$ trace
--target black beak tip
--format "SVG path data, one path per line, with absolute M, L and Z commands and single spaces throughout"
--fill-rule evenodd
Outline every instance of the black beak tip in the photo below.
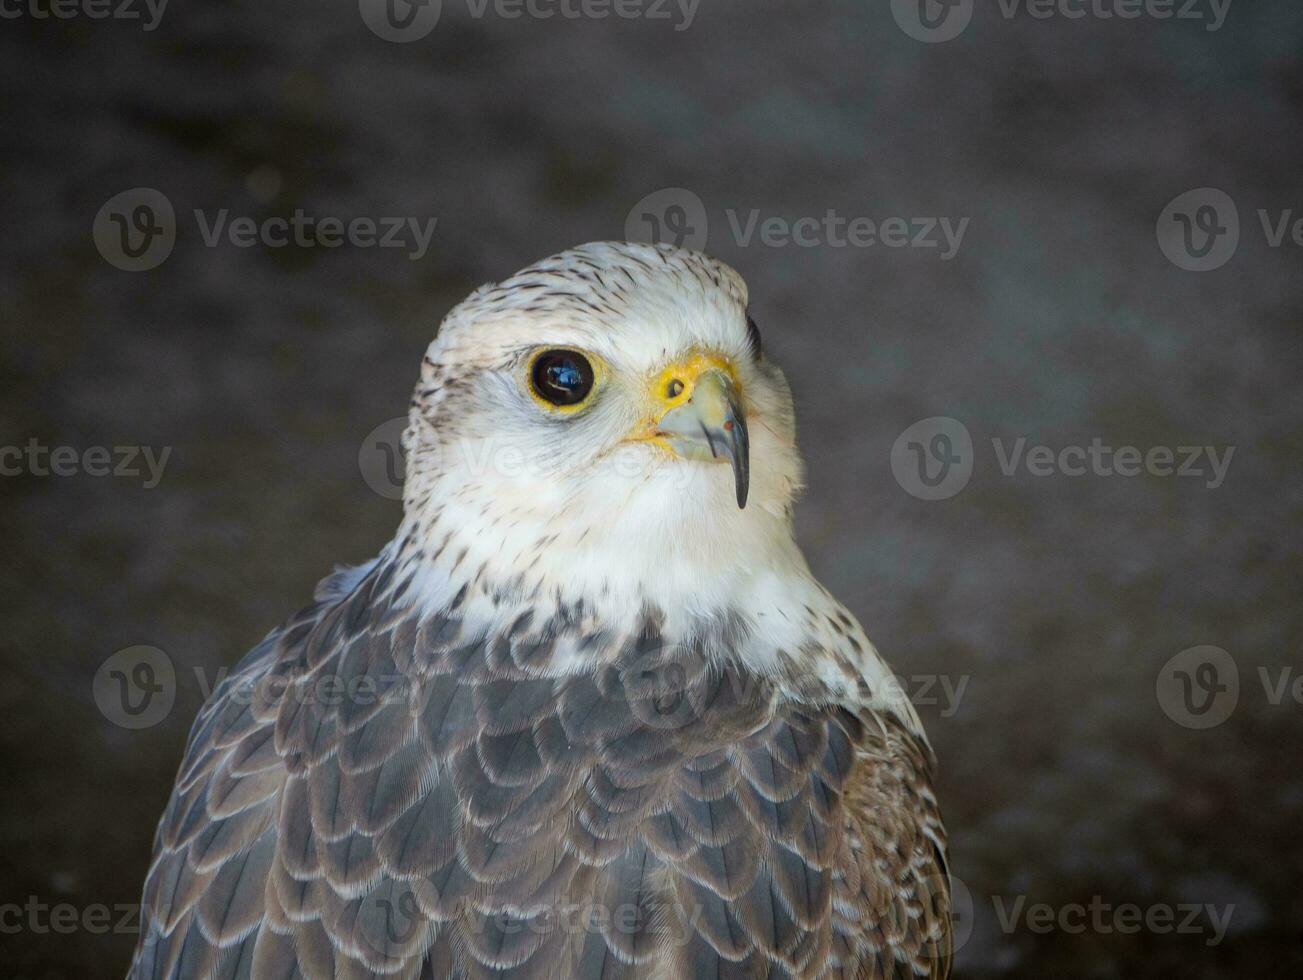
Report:
M 750 473 L 749 468 L 749 434 L 740 412 L 735 411 L 730 430 L 732 441 L 730 456 L 735 476 L 736 494 L 739 509 L 745 509 L 749 494 Z

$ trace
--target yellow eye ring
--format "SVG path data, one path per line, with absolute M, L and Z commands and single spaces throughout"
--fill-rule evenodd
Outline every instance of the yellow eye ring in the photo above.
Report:
M 533 399 L 550 413 L 572 413 L 580 410 L 588 404 L 605 375 L 605 368 L 601 361 L 588 353 L 569 348 L 546 347 L 534 350 L 526 360 L 524 384 Z

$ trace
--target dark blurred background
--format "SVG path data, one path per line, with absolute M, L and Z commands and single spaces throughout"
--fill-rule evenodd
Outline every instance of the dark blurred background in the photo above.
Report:
M 637 17 L 538 17 L 460 0 L 425 7 L 174 0 L 161 11 L 75 0 L 56 18 L 44 0 L 3 0 L 0 22 L 0 216 L 2 594 L 0 975 L 36 980 L 122 976 L 136 937 L 131 917 L 189 723 L 220 671 L 300 605 L 333 564 L 373 556 L 399 521 L 372 430 L 404 412 L 422 353 L 443 313 L 472 288 L 577 242 L 656 232 L 705 246 L 744 273 L 768 350 L 792 379 L 809 476 L 798 532 L 816 573 L 855 611 L 916 698 L 941 762 L 939 789 L 962 891 L 959 974 L 974 977 L 1283 977 L 1303 974 L 1303 724 L 1300 596 L 1303 266 L 1303 6 L 1292 0 L 1068 1 L 1069 6 L 961 0 L 954 7 L 862 0 L 632 5 Z M 327 225 L 285 246 L 204 241 L 214 222 L 294 216 L 437 221 L 427 250 L 350 241 L 332 248 Z M 1001 467 L 1021 438 L 1030 447 L 1158 447 L 1211 446 L 1227 466 L 1218 481 L 1205 454 L 1186 477 L 1149 464 L 1140 475 Z M 134 678 L 142 645 L 166 695 L 145 717 L 113 707 L 108 660 Z M 860 216 L 876 222 L 873 242 L 837 246 Z

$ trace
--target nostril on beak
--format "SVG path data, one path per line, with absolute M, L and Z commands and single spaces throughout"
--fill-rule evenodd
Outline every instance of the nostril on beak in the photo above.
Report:
M 745 508 L 749 490 L 749 442 L 745 414 L 736 382 L 722 370 L 710 369 L 692 378 L 692 394 L 682 401 L 673 396 L 686 394 L 686 383 L 676 377 L 664 382 L 666 393 L 675 403 L 662 415 L 656 426 L 658 435 L 670 439 L 675 453 L 690 459 L 728 461 L 734 470 L 736 497 L 739 508 Z

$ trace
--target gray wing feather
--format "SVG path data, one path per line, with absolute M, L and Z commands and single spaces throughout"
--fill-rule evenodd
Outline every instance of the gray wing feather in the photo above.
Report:
M 395 600 L 407 586 L 391 563 L 337 572 L 318 587 L 316 603 L 252 650 L 199 714 L 158 832 L 144 894 L 142 932 L 132 978 L 493 977 L 945 977 L 949 967 L 949 898 L 944 869 L 944 836 L 930 789 L 932 759 L 925 744 L 890 717 L 789 702 L 768 682 L 703 651 L 663 650 L 652 611 L 629 631 L 583 631 L 568 613 L 548 621 L 522 608 L 501 632 L 478 631 L 455 613 L 418 619 Z M 607 656 L 591 675 L 550 676 L 548 657 L 562 638 Z

